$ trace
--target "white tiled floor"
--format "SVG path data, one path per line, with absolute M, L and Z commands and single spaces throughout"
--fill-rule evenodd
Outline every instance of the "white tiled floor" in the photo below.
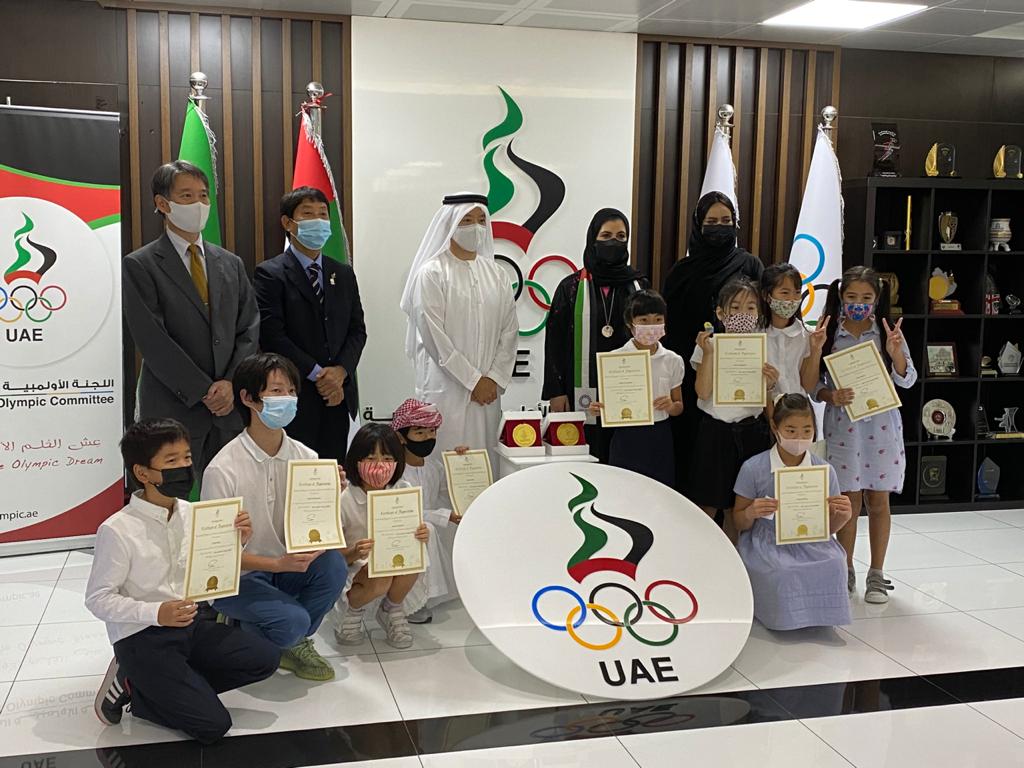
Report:
M 977 514 L 968 512 L 896 518 L 887 565 L 896 587 L 887 606 L 867 606 L 859 593 L 853 600 L 853 624 L 841 629 L 775 633 L 757 625 L 733 667 L 698 692 L 705 693 L 1024 665 L 1024 511 Z M 856 766 L 921 765 L 1024 765 L 1024 699 L 807 720 L 426 756 L 368 763 L 381 768 L 504 766 L 677 766 L 684 754 L 688 763 L 711 766 Z M 240 734 L 534 708 L 583 703 L 583 697 L 550 686 L 518 670 L 488 644 L 458 603 L 436 610 L 434 623 L 414 629 L 416 646 L 401 653 L 387 646 L 372 620 L 368 641 L 355 648 L 335 644 L 330 615 L 319 633 L 318 646 L 337 669 L 335 682 L 311 685 L 282 672 L 262 683 L 224 696 Z M 92 696 L 111 654 L 104 630 L 81 606 L 92 554 L 75 552 L 0 559 L 0 756 L 173 740 L 176 735 L 127 716 L 118 728 L 102 728 L 92 712 Z M 864 520 L 857 554 L 860 594 L 869 557 Z

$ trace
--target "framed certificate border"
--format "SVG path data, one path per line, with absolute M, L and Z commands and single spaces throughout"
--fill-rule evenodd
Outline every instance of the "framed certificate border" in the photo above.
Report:
M 648 350 L 626 350 L 606 352 L 596 354 L 599 384 L 599 397 L 604 399 L 605 385 L 604 361 L 617 358 L 639 356 L 647 358 L 646 369 L 646 382 L 649 418 L 645 420 L 626 420 L 609 418 L 606 414 L 606 410 L 602 408 L 602 426 L 609 427 L 624 427 L 649 426 L 654 424 L 653 389 L 651 364 L 650 360 L 651 354 Z
M 890 374 L 885 366 L 877 346 L 872 339 L 824 357 L 824 361 L 831 377 L 837 389 L 845 388 L 834 372 L 833 361 L 841 357 L 860 352 L 866 347 L 870 347 L 891 398 L 891 402 L 868 408 L 861 412 L 855 413 L 851 404 L 844 407 L 851 422 L 900 408 L 902 404 L 896 390 Z
M 228 506 L 235 506 L 234 520 L 242 510 L 243 497 L 233 497 L 231 498 L 195 502 L 190 505 L 192 515 L 188 554 L 185 573 L 185 579 L 183 585 L 184 599 L 191 599 L 195 601 L 204 601 L 235 596 L 239 594 L 241 567 L 242 545 L 239 534 L 236 542 L 235 585 L 234 589 L 206 592 L 202 595 L 188 595 L 188 586 L 191 582 L 197 525 L 197 513 L 207 509 Z
M 334 549 L 341 549 L 347 546 L 342 526 L 340 503 L 340 480 L 337 461 L 329 459 L 312 459 L 310 460 L 289 460 L 286 488 L 284 530 L 286 542 L 286 552 L 290 554 L 323 550 L 327 548 Z M 326 547 L 321 543 L 312 543 L 294 544 L 291 535 L 291 493 L 294 468 L 309 466 L 329 466 L 338 478 L 338 485 L 339 493 L 335 494 L 334 509 L 335 521 L 340 535 L 341 543 Z
M 760 399 L 756 401 L 745 400 L 725 399 L 720 399 L 718 383 L 719 377 L 720 345 L 723 340 L 727 343 L 743 340 L 755 340 L 760 344 L 762 361 L 767 362 L 766 333 L 752 333 L 748 334 L 716 334 L 714 361 L 715 368 L 714 373 L 712 398 L 714 406 L 754 406 L 767 407 L 767 386 L 762 374 L 760 392 Z
M 377 501 L 403 495 L 416 495 L 419 509 L 419 524 L 423 525 L 422 487 L 416 487 L 395 489 L 391 490 L 371 491 L 367 492 L 367 524 L 368 538 L 376 540 L 374 521 L 374 507 Z M 367 566 L 370 578 L 393 576 L 425 572 L 426 563 L 426 546 L 424 542 L 418 542 L 420 549 L 421 565 L 398 569 L 387 569 L 383 570 L 374 568 L 373 552 L 371 551 Z
M 450 458 L 457 458 L 461 455 L 454 451 L 447 451 L 442 453 L 448 492 L 455 512 L 462 518 L 465 514 L 465 510 L 460 509 L 455 495 L 452 491 L 453 486 L 450 465 Z M 482 455 L 486 458 L 485 465 L 487 467 L 488 487 L 493 484 L 493 469 L 490 462 L 490 453 L 485 449 L 476 449 L 465 452 L 462 456 Z
M 829 525 L 828 495 L 829 489 L 829 468 L 828 464 L 818 465 L 785 467 L 774 470 L 775 497 L 779 502 L 779 508 L 776 512 L 775 518 L 776 530 L 776 543 L 782 545 L 826 541 L 830 538 Z M 823 489 L 822 506 L 824 518 L 823 524 L 824 536 L 814 536 L 786 538 L 782 536 L 782 524 L 781 487 L 782 479 L 785 474 L 798 473 L 804 473 L 811 472 L 821 474 L 824 480 L 822 485 Z

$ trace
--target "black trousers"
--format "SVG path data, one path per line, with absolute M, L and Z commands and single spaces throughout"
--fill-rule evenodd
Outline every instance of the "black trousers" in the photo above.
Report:
M 347 451 L 350 416 L 347 403 L 344 399 L 338 406 L 328 407 L 317 390 L 314 382 L 307 380 L 302 383 L 298 399 L 298 410 L 295 418 L 286 429 L 288 435 L 315 451 L 321 459 L 336 459 L 339 463 L 343 462 Z
M 217 694 L 266 679 L 278 668 L 280 650 L 258 635 L 208 619 L 197 619 L 186 628 L 151 627 L 114 643 L 114 653 L 120 668 L 127 680 L 131 696 L 131 710 L 134 715 L 166 727 L 181 731 L 203 744 L 214 743 L 230 729 L 233 721 Z

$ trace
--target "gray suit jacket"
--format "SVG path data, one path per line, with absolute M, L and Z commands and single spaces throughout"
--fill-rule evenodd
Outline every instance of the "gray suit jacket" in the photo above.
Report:
M 181 258 L 165 235 L 123 258 L 123 302 L 125 322 L 144 361 L 138 390 L 140 418 L 165 417 L 182 421 L 196 441 L 215 425 L 221 430 L 237 433 L 243 427 L 238 412 L 215 418 L 202 401 L 213 381 L 231 378 L 240 361 L 258 350 L 259 316 L 253 290 L 240 257 L 209 242 L 204 247 L 210 307 L 207 311 Z

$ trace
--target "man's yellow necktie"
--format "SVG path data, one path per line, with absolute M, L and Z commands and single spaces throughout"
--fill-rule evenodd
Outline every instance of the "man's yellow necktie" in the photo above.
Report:
M 190 255 L 190 269 L 192 280 L 200 297 L 205 305 L 209 304 L 207 276 L 206 275 L 198 246 L 194 244 L 190 244 L 187 249 Z

